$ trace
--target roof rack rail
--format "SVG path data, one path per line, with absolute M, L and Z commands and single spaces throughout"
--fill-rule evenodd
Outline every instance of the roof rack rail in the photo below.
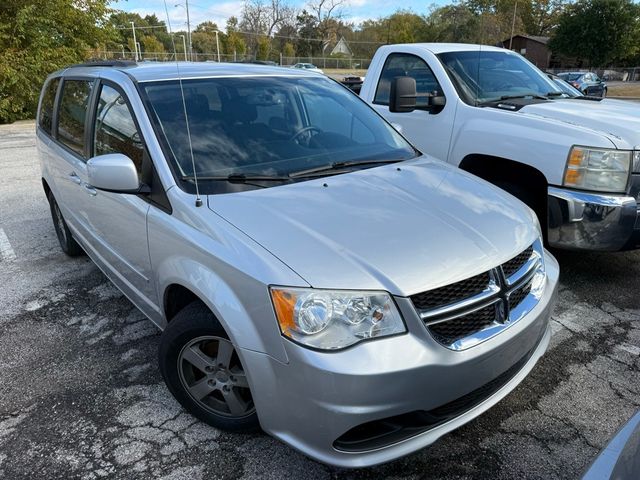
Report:
M 90 61 L 83 63 L 75 64 L 68 67 L 68 68 L 83 67 L 128 67 L 137 65 L 137 62 L 132 60 L 98 60 L 96 61 Z

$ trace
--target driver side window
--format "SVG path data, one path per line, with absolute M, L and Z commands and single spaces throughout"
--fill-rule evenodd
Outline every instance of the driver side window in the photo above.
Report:
M 114 153 L 121 153 L 128 156 L 134 163 L 140 176 L 142 172 L 142 168 L 144 149 L 143 143 L 126 100 L 117 90 L 107 85 L 102 85 L 97 108 L 93 156 Z
M 392 53 L 387 58 L 383 67 L 375 95 L 373 103 L 383 105 L 389 105 L 390 88 L 392 80 L 396 77 L 403 76 L 408 76 L 416 79 L 416 92 L 419 96 L 416 100 L 416 104 L 418 108 L 428 106 L 428 98 L 424 95 L 437 93 L 438 95 L 442 95 L 442 91 L 440 86 L 431 69 L 423 59 L 413 54 L 399 53 Z

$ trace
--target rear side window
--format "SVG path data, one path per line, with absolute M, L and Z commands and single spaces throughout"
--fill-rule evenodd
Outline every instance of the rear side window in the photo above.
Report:
M 134 163 L 140 176 L 142 167 L 144 148 L 140 134 L 134 121 L 133 115 L 124 97 L 115 89 L 105 84 L 101 89 L 96 115 L 94 150 L 94 156 L 112 153 L 121 153 L 128 156 Z
M 93 85 L 91 81 L 81 80 L 64 80 L 58 116 L 58 141 L 65 145 L 73 151 L 82 156 L 84 152 L 85 126 L 85 121 L 90 94 Z
M 411 54 L 395 53 L 388 56 L 383 67 L 374 100 L 374 104 L 389 105 L 390 88 L 391 82 L 394 78 L 402 76 L 408 76 L 416 79 L 416 86 L 418 97 L 416 101 L 417 107 L 428 106 L 428 98 L 423 95 L 436 93 L 440 95 L 443 94 L 441 88 L 432 71 L 425 61 L 419 57 Z
M 55 98 L 60 81 L 58 77 L 50 81 L 46 87 L 42 99 L 40 112 L 38 120 L 40 126 L 46 133 L 51 134 L 52 130 L 53 109 Z

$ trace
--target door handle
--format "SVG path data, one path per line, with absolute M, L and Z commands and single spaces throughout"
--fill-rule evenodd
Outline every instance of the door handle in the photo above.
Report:
M 97 194 L 97 190 L 90 185 L 85 183 L 83 186 L 85 190 L 86 193 L 92 196 L 96 196 Z
M 81 185 L 82 182 L 80 178 L 75 172 L 71 172 L 68 176 L 68 177 L 71 181 L 77 185 Z

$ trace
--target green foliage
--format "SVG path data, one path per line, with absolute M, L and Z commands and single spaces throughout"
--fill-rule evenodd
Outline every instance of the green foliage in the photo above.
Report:
M 295 49 L 292 43 L 288 42 L 286 42 L 283 47 L 282 51 L 282 55 L 285 57 L 294 57 L 295 55 Z
M 45 2 L 34 0 L 3 0 L 0 9 L 0 123 L 4 123 L 35 116 L 39 94 L 44 80 L 48 74 L 67 65 L 83 61 L 92 55 L 94 50 L 101 47 L 114 37 L 114 31 L 105 25 L 106 16 L 109 12 L 107 0 L 49 0 Z
M 580 0 L 574 4 L 560 17 L 559 24 L 549 46 L 553 51 L 566 56 L 586 60 L 590 66 L 606 66 L 614 62 L 623 62 L 637 53 L 639 49 L 640 33 L 640 6 L 629 0 Z
M 260 36 L 257 41 L 257 45 L 256 60 L 266 60 L 269 58 L 270 48 L 270 39 L 265 36 Z

